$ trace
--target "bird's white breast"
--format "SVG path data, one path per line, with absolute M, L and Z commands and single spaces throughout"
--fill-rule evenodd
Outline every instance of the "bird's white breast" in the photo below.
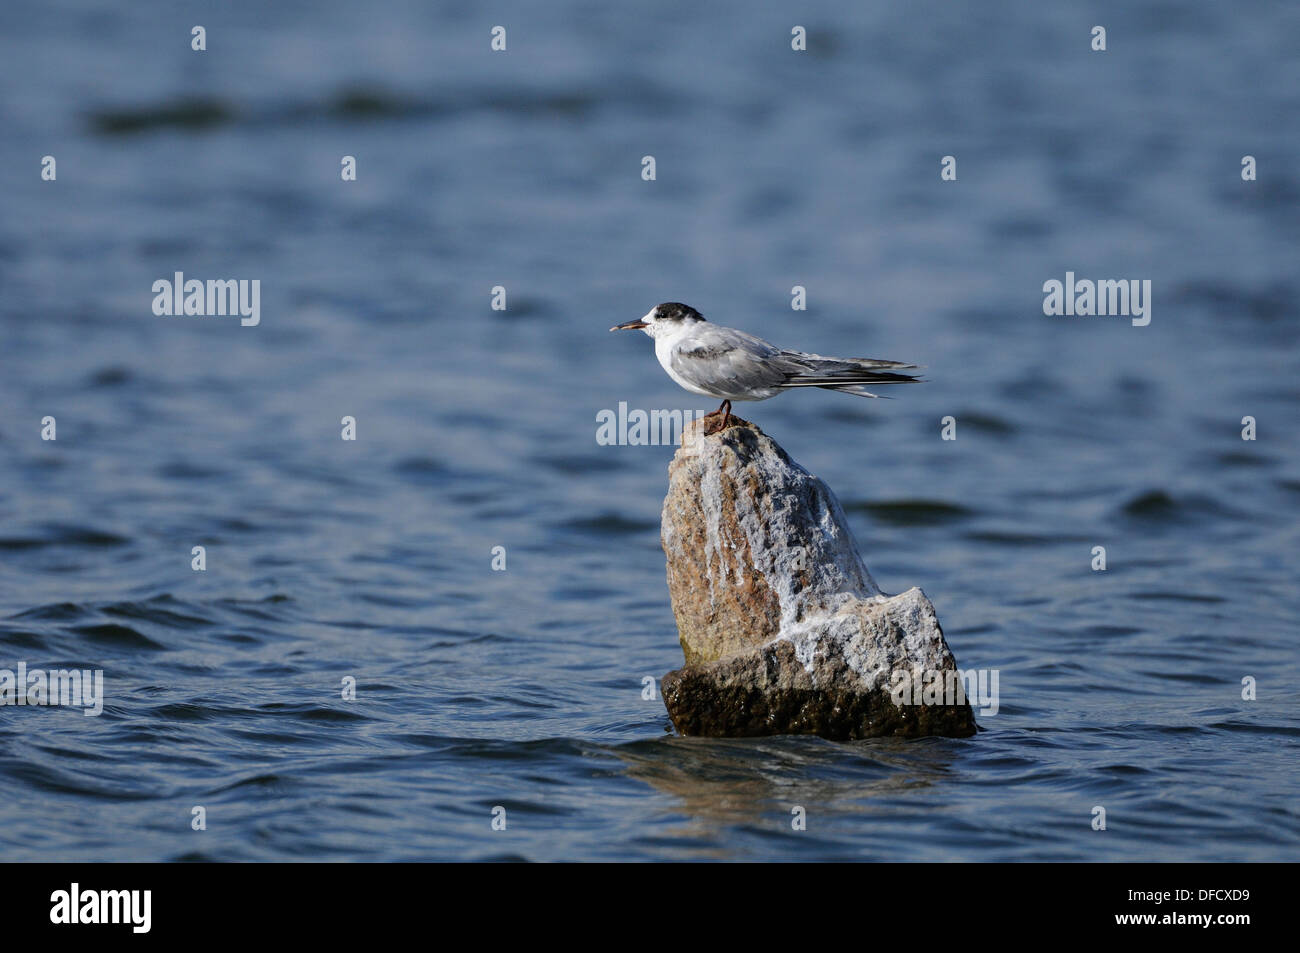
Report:
M 678 332 L 668 336 L 655 338 L 655 351 L 656 357 L 661 366 L 673 381 L 689 392 L 705 396 L 716 396 L 711 392 L 704 389 L 682 377 L 672 366 L 672 353 L 674 349 L 680 342 L 683 336 L 690 332 L 689 326 Z

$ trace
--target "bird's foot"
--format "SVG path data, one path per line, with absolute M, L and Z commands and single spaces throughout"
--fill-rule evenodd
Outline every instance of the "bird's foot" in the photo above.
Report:
M 705 435 L 712 435 L 735 425 L 736 419 L 730 415 L 731 403 L 728 399 L 716 410 L 701 418 L 707 421 L 704 431 Z

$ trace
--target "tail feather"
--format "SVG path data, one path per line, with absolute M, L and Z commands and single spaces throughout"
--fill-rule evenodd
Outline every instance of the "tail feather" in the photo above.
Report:
M 916 383 L 923 382 L 922 378 L 912 375 L 879 372 L 875 373 L 859 372 L 827 375 L 801 375 L 790 378 L 781 386 L 788 387 L 835 387 L 847 385 Z
M 867 398 L 890 399 L 884 395 L 875 394 L 866 389 L 864 385 L 859 384 L 855 385 L 840 385 L 836 386 L 818 385 L 825 389 Z
M 786 350 L 781 356 L 787 359 L 785 380 L 779 385 L 784 388 L 815 387 L 876 399 L 881 396 L 867 390 L 868 386 L 923 382 L 920 377 L 899 371 L 918 370 L 920 366 L 903 362 L 861 358 L 843 359 Z

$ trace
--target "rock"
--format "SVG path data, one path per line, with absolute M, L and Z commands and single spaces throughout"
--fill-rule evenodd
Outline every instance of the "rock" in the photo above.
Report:
M 737 425 L 708 436 L 700 420 L 687 428 L 669 469 L 670 483 L 662 514 L 662 543 L 667 559 L 668 584 L 686 665 L 662 678 L 663 696 L 674 725 L 681 734 L 740 736 L 811 733 L 834 739 L 931 735 L 970 736 L 977 730 L 966 698 L 950 692 L 959 675 L 931 603 L 917 587 L 891 598 L 880 591 L 860 557 L 839 504 L 827 486 L 796 463 L 756 426 L 733 417 Z M 921 694 L 920 685 L 949 686 L 950 695 Z

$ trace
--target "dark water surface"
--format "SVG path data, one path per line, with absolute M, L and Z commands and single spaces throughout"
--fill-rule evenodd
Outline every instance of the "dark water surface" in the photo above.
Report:
M 0 14 L 0 475 L 0 666 L 103 668 L 107 701 L 97 719 L 67 708 L 0 708 L 0 858 L 8 860 L 686 859 L 1289 860 L 1300 846 L 1300 634 L 1297 296 L 1300 292 L 1300 8 L 1279 4 L 1102 3 L 1086 11 L 1026 3 L 804 4 L 797 15 L 743 5 L 496 4 L 411 3 L 387 4 L 6 4 Z M 595 417 L 604 408 L 712 408 L 666 379 L 643 337 L 605 332 L 668 299 L 792 347 L 924 362 L 930 383 L 876 403 L 821 391 L 740 408 L 838 492 L 875 578 L 888 592 L 923 586 L 963 667 L 999 670 L 1001 707 L 975 739 L 833 743 L 813 738 L 682 740 L 640 684 L 681 664 L 657 534 L 670 446 L 598 446 Z M 1152 322 L 1043 316 L 1043 282 L 1066 276 L 1152 279 Z M 261 279 L 261 319 L 154 317 L 151 284 L 179 270 L 190 277 Z M 1088 50 L 1092 24 L 1108 27 L 1108 52 Z M 809 52 L 789 50 L 793 24 L 809 28 Z M 940 156 L 957 156 L 958 181 L 939 181 Z M 340 182 L 340 156 L 357 156 L 358 181 Z M 208 28 L 208 52 L 189 50 L 191 25 Z M 507 53 L 488 51 L 496 23 L 508 27 Z M 791 286 L 808 288 L 808 311 L 790 310 Z M 1258 158 L 1258 182 L 1239 177 L 1245 154 Z M 357 418 L 358 441 L 340 440 L 342 416 Z M 56 182 L 38 177 L 44 154 L 58 159 Z M 207 547 L 207 572 L 190 571 L 194 545 Z M 488 307 L 494 285 L 507 288 L 508 311 Z M 657 181 L 641 180 L 641 156 L 656 156 Z M 943 416 L 957 418 L 957 441 L 939 439 Z M 190 830 L 193 806 L 206 807 L 208 830 Z M 57 418 L 57 441 L 39 439 L 44 416 Z M 343 677 L 357 678 L 358 700 L 340 700 Z M 491 571 L 492 547 L 506 547 L 507 571 Z M 1240 439 L 1244 415 L 1257 418 L 1258 440 Z M 790 830 L 794 805 L 807 809 L 808 830 Z M 1089 568 L 1096 545 L 1107 547 L 1107 572 Z

